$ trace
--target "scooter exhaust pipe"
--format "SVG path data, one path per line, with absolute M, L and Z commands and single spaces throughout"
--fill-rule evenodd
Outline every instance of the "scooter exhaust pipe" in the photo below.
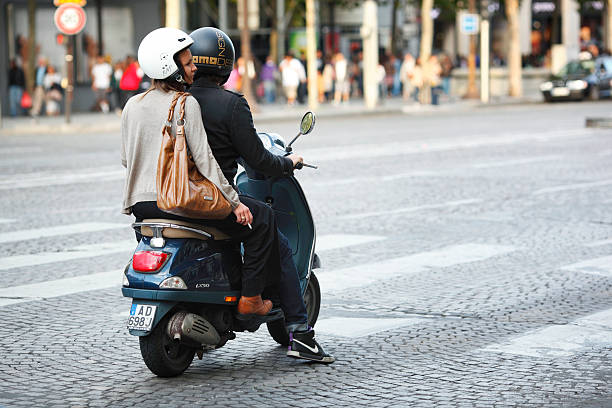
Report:
M 219 345 L 221 340 L 217 331 L 212 324 L 202 317 L 196 314 L 183 311 L 174 314 L 169 321 L 167 328 L 167 333 L 171 339 L 195 343 L 198 345 Z

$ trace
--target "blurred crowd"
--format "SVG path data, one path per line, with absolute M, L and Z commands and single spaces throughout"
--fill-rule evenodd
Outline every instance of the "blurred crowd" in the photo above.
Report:
M 438 104 L 441 96 L 449 95 L 450 76 L 453 66 L 450 58 L 445 54 L 432 55 L 426 63 L 408 53 L 400 57 L 388 53 L 380 59 L 376 74 L 381 104 L 390 97 L 402 97 L 407 101 Z M 254 60 L 246 64 L 243 58 L 238 58 L 225 87 L 232 91 L 243 92 L 243 77 L 248 74 L 257 103 L 284 103 L 288 105 L 305 104 L 308 96 L 306 58 L 304 52 L 297 57 L 289 51 L 278 65 L 270 55 L 263 61 Z M 150 82 L 141 69 L 136 58 L 130 55 L 122 60 L 112 62 L 110 57 L 98 55 L 91 59 L 88 68 L 94 102 L 89 110 L 106 113 L 113 112 L 120 113 L 126 102 L 133 95 L 149 88 Z M 65 80 L 45 58 L 40 57 L 36 67 L 32 96 L 25 90 L 25 79 L 23 69 L 16 59 L 10 61 L 9 82 L 9 112 L 10 116 L 29 115 L 35 117 L 45 114 L 51 116 L 60 114 L 66 86 Z M 363 52 L 356 52 L 348 58 L 341 52 L 325 55 L 319 50 L 317 54 L 316 69 L 317 98 L 320 103 L 329 103 L 335 106 L 363 96 Z
M 28 115 L 35 117 L 45 114 L 49 116 L 59 115 L 65 95 L 66 81 L 57 71 L 55 66 L 48 63 L 46 58 L 40 57 L 35 70 L 34 89 L 31 96 L 26 90 L 24 70 L 16 59 L 10 60 L 9 81 L 9 114 L 13 116 Z M 94 102 L 89 110 L 107 113 L 113 111 L 120 113 L 125 104 L 130 97 L 150 87 L 150 82 L 144 75 L 135 57 L 130 55 L 124 59 L 112 63 L 110 57 L 97 55 L 90 65 L 89 71 L 91 82 L 91 87 L 94 97 Z
M 450 78 L 453 65 L 450 58 L 444 54 L 432 55 L 425 64 L 407 52 L 402 58 L 391 54 L 385 55 L 380 59 L 376 74 L 381 104 L 387 98 L 403 96 L 406 101 L 417 101 L 423 103 L 439 104 L 441 95 L 450 95 Z M 258 102 L 263 103 L 283 102 L 289 105 L 306 103 L 308 94 L 306 60 L 304 52 L 298 58 L 292 52 L 288 52 L 277 66 L 270 55 L 263 63 L 251 62 L 246 67 L 243 59 L 239 58 L 226 85 L 227 90 L 242 92 L 243 75 L 248 75 Z M 317 97 L 319 102 L 338 105 L 363 96 L 363 52 L 356 52 L 349 59 L 341 52 L 325 55 L 319 50 L 316 57 L 316 71 Z

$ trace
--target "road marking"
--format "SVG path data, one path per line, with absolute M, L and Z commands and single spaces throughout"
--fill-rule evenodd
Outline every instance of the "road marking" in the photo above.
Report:
M 537 190 L 532 193 L 534 195 L 539 195 L 543 194 L 559 192 L 593 188 L 612 184 L 612 179 L 607 179 L 594 182 L 578 183 L 566 185 L 562 185 L 553 187 L 545 188 Z
M 317 321 L 316 328 L 316 333 L 336 336 L 353 338 L 364 337 L 384 331 L 392 330 L 406 326 L 420 323 L 425 319 L 413 318 L 355 318 L 335 317 L 333 318 L 321 319 Z
M 117 169 L 117 166 L 112 166 L 112 168 L 106 167 L 78 170 L 80 171 L 64 172 L 55 174 L 45 173 L 38 173 L 13 175 L 9 178 L 0 181 L 0 190 L 53 186 L 82 183 L 89 183 L 93 181 L 107 181 L 120 180 L 125 178 L 125 169 Z
M 48 252 L 15 256 L 0 258 L 0 270 L 6 270 L 23 267 L 34 266 L 50 263 L 59 262 L 112 254 L 115 253 L 133 251 L 136 246 L 135 240 L 123 241 L 105 243 L 91 244 L 79 246 L 60 252 Z
M 418 273 L 432 267 L 445 267 L 479 261 L 514 251 L 516 247 L 500 245 L 474 244 L 461 244 L 445 247 L 438 250 L 424 252 L 378 262 L 333 270 L 319 269 L 316 273 L 322 292 L 327 293 L 358 287 L 365 287 L 375 282 L 394 277 Z
M 107 223 L 79 223 L 77 224 L 63 225 L 51 227 L 25 230 L 2 233 L 0 235 L 0 243 L 4 243 L 49 237 L 72 234 L 107 230 L 112 229 L 125 228 L 129 226 L 125 224 Z
M 590 243 L 584 244 L 584 246 L 589 247 L 595 247 L 607 245 L 612 244 L 612 239 L 604 239 L 606 240 L 601 240 L 592 242 Z
M 612 276 L 612 256 L 606 256 L 588 260 L 573 264 L 562 267 L 559 269 L 570 271 L 579 272 L 603 276 Z
M 434 171 L 414 171 L 410 172 L 395 174 L 379 177 L 361 177 L 345 178 L 327 181 L 318 181 L 311 183 L 315 187 L 324 187 L 351 184 L 361 182 L 382 182 L 395 181 L 401 179 L 415 177 L 429 177 L 439 175 L 439 173 Z
M 414 212 L 431 209 L 435 209 L 460 206 L 463 205 L 474 204 L 483 202 L 483 199 L 466 199 L 462 200 L 452 201 L 438 204 L 432 204 L 419 206 L 385 210 L 385 211 L 368 212 L 364 213 L 351 214 L 334 217 L 337 219 L 354 219 L 365 218 L 375 216 L 388 215 Z
M 386 239 L 386 237 L 380 236 L 359 235 L 341 234 L 328 234 L 317 237 L 316 244 L 316 252 L 347 247 Z
M 3 288 L 0 289 L 0 307 L 13 304 L 62 296 L 88 291 L 121 286 L 122 278 L 122 270 L 112 271 L 92 274 L 32 284 Z
M 356 144 L 349 146 L 343 146 L 339 149 L 321 148 L 310 149 L 300 152 L 302 156 L 311 158 L 312 163 L 353 159 L 372 159 L 382 157 L 420 153 L 479 148 L 489 146 L 511 145 L 531 141 L 538 141 L 547 142 L 555 139 L 573 137 L 589 137 L 597 133 L 593 130 L 578 129 L 558 130 L 536 133 L 531 132 L 525 133 L 512 132 L 501 134 L 496 134 L 493 138 L 491 133 L 483 135 L 470 135 L 469 139 L 465 137 L 431 140 L 417 140 L 400 143 L 372 143 Z
M 556 161 L 560 160 L 564 157 L 560 155 L 549 155 L 547 156 L 539 156 L 533 157 L 512 159 L 503 161 L 489 162 L 481 163 L 477 163 L 470 165 L 470 167 L 479 169 L 484 168 L 490 168 L 511 166 L 523 164 L 540 163 L 538 162 Z
M 121 278 L 120 271 L 112 271 L 63 279 L 47 281 L 39 283 L 5 288 L 0 289 L 0 307 L 7 305 L 72 294 L 116 286 L 120 286 Z M 0 270 L 26 266 L 32 266 L 45 263 L 56 262 L 127 251 L 133 251 L 136 246 L 136 241 L 121 241 L 123 242 L 87 245 L 74 248 L 66 252 L 46 253 L 15 257 L 0 258 Z M 366 243 L 385 239 L 385 237 L 377 236 L 332 234 L 319 236 L 317 242 L 317 252 Z
M 500 343 L 491 345 L 481 350 L 489 352 L 512 354 L 531 357 L 547 358 L 566 357 L 572 356 L 582 351 L 604 348 L 609 348 L 612 343 L 612 308 L 576 320 L 566 325 L 555 325 L 528 332 L 522 336 Z
M 31 153 L 43 151 L 41 147 L 25 146 L 17 146 L 15 147 L 8 147 L 0 148 L 0 155 L 10 154 L 27 153 Z

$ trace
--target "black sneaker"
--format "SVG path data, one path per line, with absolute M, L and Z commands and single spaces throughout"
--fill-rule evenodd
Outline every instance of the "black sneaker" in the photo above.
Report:
M 333 363 L 336 359 L 331 355 L 326 353 L 314 338 L 314 330 L 311 329 L 306 332 L 290 332 L 289 345 L 287 353 L 287 356 L 309 360 L 322 363 Z

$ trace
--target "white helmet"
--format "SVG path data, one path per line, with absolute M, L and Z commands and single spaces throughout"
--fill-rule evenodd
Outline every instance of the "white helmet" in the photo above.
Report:
M 181 71 L 174 60 L 174 56 L 181 51 L 187 48 L 193 44 L 193 39 L 186 33 L 178 29 L 167 27 L 163 27 L 150 32 L 141 42 L 138 51 L 138 60 L 141 67 L 146 75 L 153 79 L 165 79 L 175 75 L 179 82 L 183 82 Z

